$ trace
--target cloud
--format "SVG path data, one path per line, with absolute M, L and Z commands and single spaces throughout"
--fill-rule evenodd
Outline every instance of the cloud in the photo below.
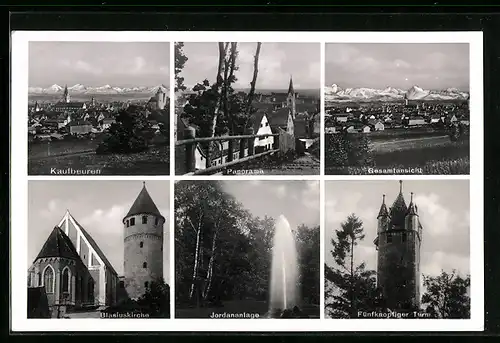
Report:
M 60 200 L 58 199 L 52 199 L 47 203 L 47 207 L 40 210 L 40 215 L 46 218 L 51 218 L 54 214 L 54 212 L 58 212 L 60 209 Z
M 146 67 L 146 63 L 145 59 L 141 56 L 138 56 L 134 58 L 134 66 L 131 72 L 134 73 L 141 73 L 144 69 Z
M 275 187 L 275 191 L 277 195 L 279 198 L 283 198 L 285 197 L 287 192 L 286 187 L 286 186 L 282 184 L 280 185 Z
M 75 69 L 79 71 L 92 74 L 97 75 L 102 73 L 102 70 L 99 68 L 95 67 L 84 61 L 78 60 L 75 64 Z
M 301 195 L 302 201 L 305 207 L 311 209 L 318 209 L 320 205 L 320 198 L 319 189 L 320 189 L 319 185 L 319 181 L 306 181 L 306 187 L 302 190 L 302 194 Z

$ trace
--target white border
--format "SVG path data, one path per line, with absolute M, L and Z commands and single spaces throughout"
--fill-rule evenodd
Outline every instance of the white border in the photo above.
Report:
M 130 331 L 134 332 L 155 331 L 206 331 L 219 332 L 242 331 L 293 331 L 297 332 L 336 331 L 482 331 L 484 327 L 483 199 L 483 32 L 205 32 L 181 31 L 145 32 L 125 31 L 119 32 L 97 31 L 19 31 L 11 33 L 12 92 L 12 140 L 11 185 L 14 190 L 11 194 L 11 216 L 16 219 L 15 229 L 11 230 L 11 331 L 35 332 L 66 331 Z M 321 199 L 324 203 L 324 180 L 470 179 L 471 201 L 471 319 L 464 320 L 380 319 L 324 319 L 324 311 L 321 307 L 321 319 L 270 320 L 265 319 L 249 322 L 245 320 L 215 319 L 87 319 L 57 320 L 27 319 L 26 269 L 27 263 L 27 180 L 145 180 L 170 180 L 171 216 L 170 220 L 171 317 L 174 318 L 174 294 L 175 266 L 174 257 L 173 198 L 174 180 L 191 179 L 202 179 L 202 177 L 174 176 L 174 143 L 171 144 L 171 176 L 144 177 L 136 176 L 65 176 L 27 176 L 27 137 L 25 116 L 28 102 L 28 42 L 33 41 L 78 41 L 163 42 L 170 44 L 171 68 L 170 72 L 171 112 L 173 117 L 174 96 L 173 42 L 213 42 L 225 40 L 243 42 L 288 42 L 321 43 L 321 91 L 324 85 L 324 43 L 470 43 L 471 159 L 471 176 L 429 176 L 421 175 L 403 176 L 383 175 L 351 176 L 324 176 L 321 167 L 321 175 L 307 176 L 294 175 L 284 176 L 253 176 L 209 177 L 211 179 L 247 180 L 256 178 L 264 180 L 320 180 Z M 324 247 L 321 243 L 321 271 L 323 271 Z M 324 211 L 322 206 L 320 217 L 323 229 Z M 323 276 L 321 276 L 321 292 L 323 305 Z M 324 155 L 324 143 L 322 138 L 321 145 Z

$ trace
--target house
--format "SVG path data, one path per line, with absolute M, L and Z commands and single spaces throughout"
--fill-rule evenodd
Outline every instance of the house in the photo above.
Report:
M 48 119 L 43 122 L 43 126 L 50 129 L 55 130 L 61 129 L 62 128 L 66 125 L 66 121 L 63 119 Z
M 103 118 L 99 123 L 101 130 L 106 130 L 110 128 L 112 124 L 116 122 L 114 118 Z
M 80 120 L 76 120 L 70 124 L 70 133 L 73 134 L 86 134 L 91 132 L 93 127 L 92 124 L 88 121 Z
M 383 131 L 385 129 L 385 125 L 381 121 L 377 121 L 374 126 L 374 130 L 377 131 Z
M 334 114 L 332 115 L 334 119 L 338 122 L 347 122 L 349 117 L 348 113 L 342 113 L 338 114 Z
M 409 119 L 408 126 L 413 126 L 426 125 L 427 123 L 423 117 L 419 116 L 414 116 Z
M 36 128 L 32 126 L 31 126 L 29 127 L 28 128 L 28 133 L 34 135 L 36 134 Z
M 361 130 L 362 133 L 367 133 L 371 132 L 371 127 L 368 125 L 364 125 Z
M 346 131 L 349 133 L 358 133 L 358 131 L 355 127 L 354 125 L 351 125 L 347 127 Z
M 439 114 L 432 114 L 430 117 L 430 123 L 433 124 L 431 123 L 436 123 L 440 122 L 441 118 L 441 115 Z
M 325 133 L 330 134 L 339 132 L 339 130 L 334 126 L 330 127 L 326 127 L 325 129 Z
M 262 111 L 259 111 L 253 115 L 251 119 L 253 131 L 255 135 L 271 134 L 273 133 L 267 116 L 266 112 Z M 271 149 L 274 143 L 274 136 L 269 136 L 267 137 L 256 137 L 254 143 L 254 148 L 260 147 L 264 147 L 266 149 Z

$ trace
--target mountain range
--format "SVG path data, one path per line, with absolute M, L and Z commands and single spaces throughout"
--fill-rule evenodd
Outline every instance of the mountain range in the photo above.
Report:
M 425 90 L 417 86 L 413 86 L 406 91 L 398 88 L 388 87 L 382 90 L 370 88 L 346 88 L 344 89 L 335 84 L 325 87 L 325 101 L 335 102 L 350 101 L 359 101 L 363 102 L 376 101 L 390 101 L 403 100 L 406 94 L 407 100 L 420 100 L 424 101 L 447 100 L 467 100 L 469 97 L 469 93 L 461 91 L 455 88 L 450 88 L 443 90 Z
M 156 93 L 160 89 L 169 96 L 169 88 L 163 84 L 151 87 L 142 86 L 138 87 L 118 87 L 107 85 L 96 87 L 87 86 L 80 84 L 76 84 L 67 88 L 70 94 L 117 94 L 140 93 L 147 94 L 152 93 Z M 64 88 L 59 85 L 55 84 L 51 86 L 46 88 L 38 87 L 29 87 L 28 92 L 30 94 L 61 94 L 64 92 Z

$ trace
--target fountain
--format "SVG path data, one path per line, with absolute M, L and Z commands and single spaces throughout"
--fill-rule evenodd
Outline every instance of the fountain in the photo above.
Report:
M 296 311 L 298 308 L 298 291 L 297 287 L 298 279 L 298 261 L 294 235 L 291 230 L 290 225 L 284 216 L 280 215 L 276 224 L 275 232 L 273 241 L 270 289 L 269 317 L 283 317 L 286 313 L 291 312 L 292 307 Z

